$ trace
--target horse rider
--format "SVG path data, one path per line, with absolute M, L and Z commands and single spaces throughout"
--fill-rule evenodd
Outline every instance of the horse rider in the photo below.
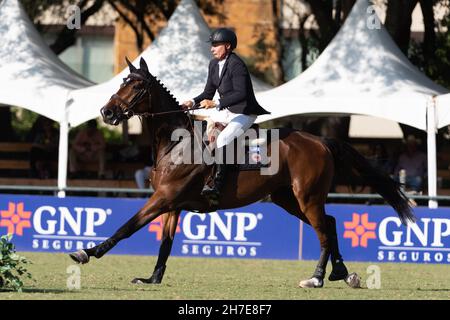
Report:
M 211 52 L 214 58 L 210 61 L 207 80 L 204 91 L 192 100 L 183 102 L 182 106 L 186 109 L 188 109 L 199 103 L 204 109 L 216 108 L 217 111 L 211 115 L 211 119 L 215 122 L 219 122 L 227 124 L 226 128 L 218 135 L 216 142 L 216 155 L 219 153 L 225 155 L 225 146 L 249 129 L 259 115 L 270 113 L 257 104 L 249 72 L 244 62 L 238 55 L 233 52 L 237 45 L 237 38 L 235 33 L 231 30 L 227 28 L 220 28 L 211 33 L 208 42 L 211 42 Z M 205 184 L 201 195 L 218 198 L 224 185 L 226 170 L 226 164 L 220 161 L 216 162 L 217 168 L 212 188 Z M 220 94 L 218 99 L 213 100 L 216 90 Z

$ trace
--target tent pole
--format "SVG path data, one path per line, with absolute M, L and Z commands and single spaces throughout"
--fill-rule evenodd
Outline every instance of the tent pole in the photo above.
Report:
M 428 196 L 433 197 L 437 196 L 437 167 L 436 144 L 436 124 L 435 103 L 435 99 L 433 96 L 427 103 L 427 154 L 428 176 Z M 429 200 L 428 205 L 430 209 L 438 208 L 438 202 L 435 200 Z
M 63 120 L 60 124 L 60 133 L 59 146 L 58 169 L 58 197 L 62 198 L 65 197 L 65 189 L 67 186 L 67 175 L 68 153 L 68 146 L 69 130 L 69 126 L 67 120 Z

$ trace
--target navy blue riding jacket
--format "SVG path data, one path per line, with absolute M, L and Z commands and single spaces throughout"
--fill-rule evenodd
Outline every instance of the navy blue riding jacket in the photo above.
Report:
M 228 108 L 232 113 L 251 115 L 257 115 L 268 114 L 270 113 L 259 105 L 256 99 L 251 81 L 250 75 L 246 66 L 242 59 L 233 52 L 228 57 L 222 69 L 221 77 L 219 79 L 219 70 L 218 59 L 213 59 L 210 61 L 207 81 L 204 91 L 198 96 L 194 98 L 196 104 L 205 99 L 212 100 L 217 89 L 219 94 L 220 109 Z

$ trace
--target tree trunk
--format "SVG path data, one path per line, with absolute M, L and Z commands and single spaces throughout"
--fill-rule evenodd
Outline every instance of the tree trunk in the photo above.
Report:
M 424 23 L 425 29 L 424 37 L 422 45 L 424 56 L 424 61 L 426 62 L 433 59 L 434 57 L 436 36 L 435 31 L 435 23 L 433 7 L 433 0 L 420 0 L 420 4 L 423 16 Z
M 280 12 L 280 1 L 276 0 L 272 0 L 273 25 L 275 36 L 275 42 L 276 60 L 272 66 L 273 76 L 274 74 L 275 85 L 280 85 L 285 81 L 285 76 L 282 64 L 282 58 L 284 54 L 283 52 L 282 39 L 282 28 L 280 24 L 281 13 Z
M 410 32 L 412 21 L 412 13 L 414 9 L 418 2 L 418 0 L 389 0 L 388 2 L 386 16 L 385 26 L 388 31 L 392 37 L 394 41 L 405 55 L 407 55 L 410 40 L 411 32 Z
M 338 29 L 338 27 L 333 19 L 333 2 L 326 0 L 305 0 L 310 6 L 317 22 L 319 29 L 320 33 L 319 46 L 320 51 L 323 51 L 334 36 Z
M 356 1 L 357 0 L 342 0 L 342 15 L 343 13 L 342 21 L 345 21 L 346 18 L 350 12 L 354 5 Z

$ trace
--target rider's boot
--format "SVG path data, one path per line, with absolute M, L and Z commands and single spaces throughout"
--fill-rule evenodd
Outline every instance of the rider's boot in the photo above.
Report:
M 216 164 L 217 168 L 212 187 L 205 185 L 201 193 L 201 195 L 206 197 L 210 199 L 218 200 L 219 197 L 221 192 L 222 191 L 225 184 L 225 178 L 226 174 L 227 166 L 226 164 Z

